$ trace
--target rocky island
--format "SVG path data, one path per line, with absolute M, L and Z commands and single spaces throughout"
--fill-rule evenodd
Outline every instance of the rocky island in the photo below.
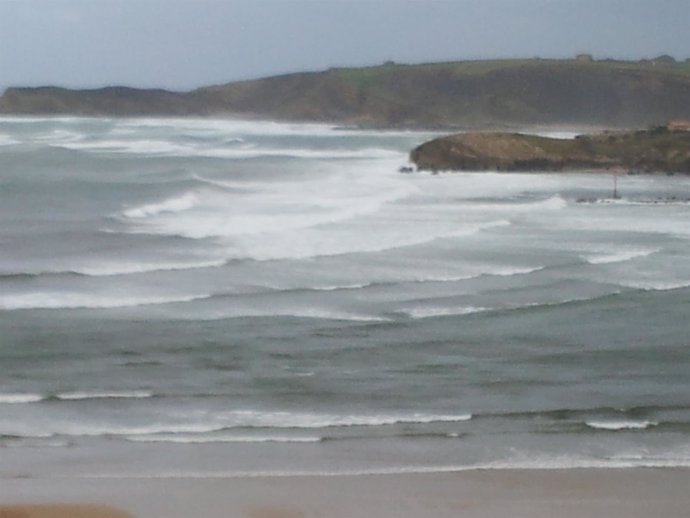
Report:
M 484 170 L 503 171 L 618 171 L 632 173 L 690 173 L 690 123 L 684 124 L 677 123 L 645 130 L 626 132 L 606 132 L 596 135 L 581 135 L 573 139 L 558 139 L 518 133 L 484 133 L 478 132 L 464 133 L 438 138 L 420 145 L 411 152 L 410 158 L 419 170 L 442 171 L 480 171 Z

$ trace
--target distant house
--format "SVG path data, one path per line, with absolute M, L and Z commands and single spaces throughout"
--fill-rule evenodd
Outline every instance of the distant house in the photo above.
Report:
M 594 60 L 592 55 L 587 53 L 581 53 L 576 55 L 576 61 L 581 62 L 585 62 L 590 63 L 588 62 L 593 62 Z
M 674 131 L 690 131 L 690 120 L 685 120 L 680 119 L 676 120 L 672 120 L 667 123 L 667 129 Z

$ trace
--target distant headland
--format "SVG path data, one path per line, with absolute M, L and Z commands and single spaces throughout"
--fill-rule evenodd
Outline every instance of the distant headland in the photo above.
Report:
M 72 90 L 58 87 L 10 88 L 0 98 L 0 114 L 106 116 L 196 116 L 256 118 L 295 121 L 315 121 L 374 128 L 511 129 L 534 125 L 589 125 L 611 128 L 640 128 L 674 119 L 690 119 L 690 61 L 678 62 L 668 56 L 638 61 L 596 60 L 584 53 L 572 59 L 552 60 L 544 59 L 469 61 L 407 65 L 390 62 L 377 66 L 358 68 L 336 68 L 320 72 L 298 73 L 208 87 L 185 92 L 114 87 L 90 90 Z
M 681 173 L 690 174 L 690 121 L 674 121 L 665 126 L 630 132 L 606 132 L 596 135 L 582 135 L 572 139 L 558 139 L 515 133 L 463 133 L 435 139 L 419 146 L 412 151 L 410 157 L 419 170 L 484 171 L 568 171 L 579 170 L 625 172 L 630 174 L 641 173 Z

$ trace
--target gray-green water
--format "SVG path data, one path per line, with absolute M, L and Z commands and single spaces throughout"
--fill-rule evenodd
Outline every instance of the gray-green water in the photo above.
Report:
M 683 466 L 690 464 L 690 178 L 680 177 L 619 177 L 620 200 L 611 199 L 611 175 L 399 174 L 408 150 L 430 134 L 352 131 L 324 126 L 213 120 L 40 119 L 0 118 L 0 477 L 31 476 L 61 470 L 76 476 L 215 476 L 244 473 L 420 471 L 482 467 Z

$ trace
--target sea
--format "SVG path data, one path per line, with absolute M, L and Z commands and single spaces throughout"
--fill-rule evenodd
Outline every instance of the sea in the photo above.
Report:
M 437 135 L 433 132 L 361 130 L 330 125 L 223 119 L 0 117 L 0 477 L 151 478 L 430 472 L 478 469 L 690 467 L 690 176 L 594 173 L 405 172 L 411 148 Z M 573 132 L 545 132 L 558 138 L 574 138 Z

